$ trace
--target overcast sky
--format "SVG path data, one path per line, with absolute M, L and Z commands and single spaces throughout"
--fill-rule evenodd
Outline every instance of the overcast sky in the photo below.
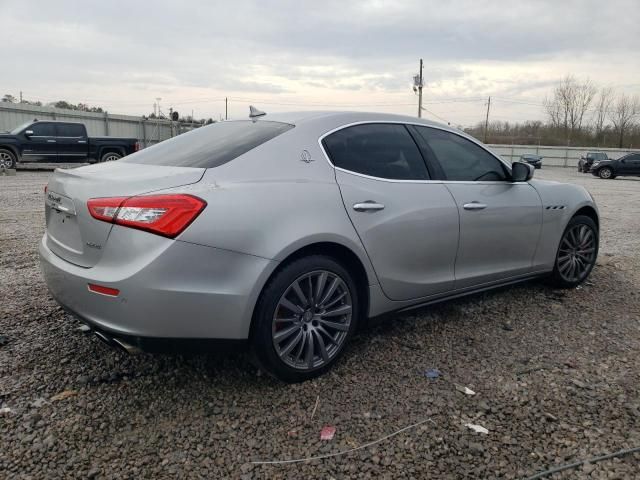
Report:
M 60 99 L 105 107 L 112 113 L 149 114 L 158 96 L 164 112 L 171 106 L 186 116 L 193 109 L 197 118 L 224 116 L 224 97 L 229 97 L 230 117 L 245 117 L 250 103 L 266 111 L 318 109 L 351 109 L 416 114 L 417 98 L 410 87 L 421 56 L 424 60 L 426 117 L 468 126 L 484 119 L 486 97 L 492 95 L 492 118 L 512 121 L 543 118 L 541 102 L 560 78 L 568 73 L 632 93 L 640 93 L 640 4 L 639 0 L 531 1 L 331 1 L 276 0 L 262 1 L 117 1 L 50 1 L 0 0 L 2 35 L 0 95 L 23 92 L 24 98 L 46 102 Z

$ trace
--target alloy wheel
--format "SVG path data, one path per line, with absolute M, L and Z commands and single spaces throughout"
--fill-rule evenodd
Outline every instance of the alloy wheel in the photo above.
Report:
M 607 168 L 603 168 L 599 173 L 601 178 L 606 179 L 607 179 L 611 178 L 612 174 L 612 173 L 611 169 Z
M 330 362 L 341 350 L 350 328 L 353 308 L 351 295 L 346 283 L 339 275 L 326 270 L 317 270 L 300 276 L 287 288 L 277 304 L 272 321 L 272 341 L 277 354 L 284 363 L 293 368 L 306 371 L 316 369 Z
M 5 168 L 7 169 L 12 168 L 13 164 L 13 160 L 12 156 L 8 153 L 4 152 L 0 152 L 0 168 Z
M 111 154 L 104 157 L 103 160 L 104 162 L 113 161 L 119 160 L 121 158 L 119 155 L 115 154 Z
M 557 263 L 558 272 L 565 281 L 570 282 L 575 282 L 580 281 L 586 277 L 595 262 L 596 252 L 596 234 L 590 226 L 585 224 L 577 224 L 566 231 L 563 238 L 558 252 Z

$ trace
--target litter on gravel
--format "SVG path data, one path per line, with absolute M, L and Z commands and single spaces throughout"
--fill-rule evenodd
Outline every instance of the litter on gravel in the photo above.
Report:
M 326 426 L 322 428 L 320 435 L 320 439 L 323 440 L 328 441 L 333 439 L 336 432 L 336 427 L 332 426 Z
M 480 425 L 468 423 L 464 425 L 477 433 L 485 434 L 489 433 L 488 429 Z
M 432 368 L 434 369 L 429 369 L 424 372 L 425 377 L 431 379 L 435 379 L 439 377 L 440 377 L 441 373 L 438 369 Z
M 458 384 L 454 384 L 457 391 L 458 390 L 460 392 L 470 396 L 472 396 L 476 394 L 476 392 L 465 386 L 460 385 Z

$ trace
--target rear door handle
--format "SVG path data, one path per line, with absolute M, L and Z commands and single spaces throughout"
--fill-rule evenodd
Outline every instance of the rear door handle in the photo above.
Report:
M 47 143 L 56 143 L 56 140 L 50 139 L 49 140 L 48 138 Z
M 484 204 L 475 201 L 473 202 L 462 205 L 465 210 L 482 210 L 486 208 L 487 206 L 488 205 Z
M 86 140 L 80 140 L 76 143 L 82 144 L 86 144 L 87 143 Z
M 382 204 L 371 201 L 365 201 L 365 202 L 353 204 L 353 209 L 358 212 L 373 211 L 378 211 L 383 209 L 386 207 Z

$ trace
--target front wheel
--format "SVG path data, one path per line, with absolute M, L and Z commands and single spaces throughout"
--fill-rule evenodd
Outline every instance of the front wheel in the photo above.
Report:
M 577 215 L 570 220 L 564 232 L 557 252 L 555 264 L 551 279 L 556 286 L 563 288 L 572 288 L 583 282 L 590 274 L 595 264 L 599 246 L 599 238 L 597 225 L 589 216 Z
M 318 376 L 330 369 L 342 354 L 356 327 L 359 312 L 358 295 L 355 282 L 347 270 L 332 258 L 321 255 L 313 255 L 293 261 L 280 270 L 269 282 L 262 293 L 257 305 L 251 339 L 252 348 L 260 367 L 273 376 L 285 382 L 301 382 Z
M 604 167 L 599 170 L 598 174 L 600 178 L 605 179 L 609 179 L 613 178 L 613 172 L 611 168 L 607 167 Z
M 10 151 L 5 149 L 0 149 L 0 168 L 11 169 L 16 168 L 16 158 L 14 154 Z

